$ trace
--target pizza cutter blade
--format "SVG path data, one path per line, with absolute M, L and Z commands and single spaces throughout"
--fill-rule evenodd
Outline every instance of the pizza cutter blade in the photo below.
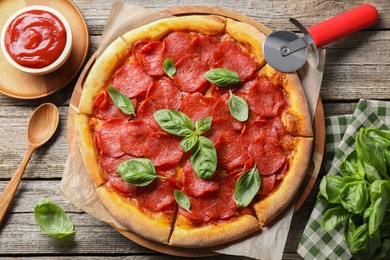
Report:
M 295 19 L 290 18 L 290 21 L 305 35 L 301 37 L 292 32 L 282 30 L 271 33 L 264 41 L 262 48 L 265 59 L 272 67 L 281 72 L 292 72 L 297 70 L 303 66 L 307 60 L 308 54 L 308 47 L 310 47 L 317 65 L 318 65 L 318 56 L 317 49 L 329 43 L 340 39 L 374 24 L 378 19 L 378 13 L 375 7 L 368 4 L 364 4 L 325 21 L 310 27 L 306 29 L 304 26 Z

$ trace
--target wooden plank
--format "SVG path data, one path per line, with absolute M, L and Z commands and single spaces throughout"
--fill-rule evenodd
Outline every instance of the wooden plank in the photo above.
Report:
M 299 20 L 308 27 L 367 2 L 363 0 L 353 1 L 355 0 L 341 1 L 314 1 L 309 0 L 284 2 L 280 0 L 268 1 L 255 0 L 251 1 L 218 0 L 211 2 L 206 0 L 202 0 L 194 2 L 189 0 L 182 1 L 179 3 L 172 1 L 166 1 L 152 0 L 148 1 L 138 0 L 125 2 L 146 8 L 153 9 L 157 11 L 183 5 L 211 5 L 227 9 L 244 14 L 261 22 L 272 29 L 278 29 L 297 30 L 288 20 L 291 16 Z M 97 1 L 91 1 L 75 0 L 74 2 L 82 12 L 86 20 L 90 34 L 97 35 L 101 34 L 111 6 L 110 2 L 101 0 Z M 385 1 L 376 1 L 374 5 L 378 10 L 380 14 L 380 19 L 378 23 L 370 29 L 376 30 L 390 28 L 390 5 Z
M 29 118 L 36 106 L 21 106 L 16 108 L 11 106 L 2 106 L 0 110 L 0 145 L 1 149 L 0 164 L 0 179 L 10 178 L 22 160 L 25 154 L 27 146 L 27 126 Z M 60 117 L 59 127 L 53 137 L 44 145 L 37 150 L 33 155 L 25 171 L 24 178 L 60 178 L 64 169 L 67 156 L 66 125 L 68 107 L 59 107 Z

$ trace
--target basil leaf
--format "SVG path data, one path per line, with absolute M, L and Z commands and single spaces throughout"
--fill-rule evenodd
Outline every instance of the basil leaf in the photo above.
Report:
M 124 94 L 115 88 L 111 86 L 108 86 L 107 90 L 109 95 L 113 101 L 120 110 L 126 114 L 135 116 L 135 109 L 134 105 L 130 99 Z
M 368 227 L 367 223 L 365 223 L 358 227 L 352 232 L 350 234 L 347 238 L 347 243 L 349 248 L 352 255 L 362 254 L 361 250 L 362 251 L 366 250 L 368 247 L 368 242 L 369 236 L 368 231 Z
M 384 180 L 378 180 L 371 184 L 370 191 L 371 203 L 372 207 L 372 211 L 369 218 L 369 234 L 371 235 L 375 233 L 378 228 L 381 224 L 385 216 L 388 203 L 390 198 L 389 189 L 390 181 Z
M 229 87 L 234 85 L 243 80 L 239 78 L 238 74 L 234 71 L 224 68 L 217 68 L 207 71 L 204 75 L 204 76 L 207 80 L 216 85 L 222 87 Z
M 261 180 L 260 175 L 256 166 L 246 172 L 241 176 L 239 178 L 236 183 L 234 193 L 234 199 L 237 205 L 237 207 L 245 207 L 249 205 L 259 190 L 261 185 Z
M 179 111 L 166 109 L 162 109 L 154 112 L 154 117 L 157 122 L 162 129 L 167 132 L 179 136 L 186 136 L 191 135 L 194 131 L 194 127 L 193 122 L 189 119 L 187 115 Z
M 368 202 L 369 196 L 367 189 L 366 189 L 364 181 L 355 181 L 353 182 L 347 183 L 342 189 L 340 192 L 340 198 L 341 202 L 345 209 L 352 213 L 359 214 L 364 211 Z
M 135 158 L 122 162 L 117 169 L 117 171 L 121 176 L 122 179 L 127 182 L 137 186 L 145 186 L 149 184 L 156 178 L 165 178 L 167 177 L 157 175 L 152 161 L 146 158 Z
M 249 116 L 249 108 L 247 102 L 242 98 L 233 94 L 231 90 L 230 91 L 230 96 L 228 101 L 228 105 L 231 115 L 236 119 L 241 122 L 243 122 L 247 120 Z
M 70 218 L 62 208 L 53 202 L 43 198 L 38 205 L 35 206 L 34 211 L 34 217 L 40 229 L 43 233 L 53 237 L 60 238 L 70 235 L 75 233 L 74 226 Z
M 180 206 L 186 210 L 191 213 L 190 208 L 191 204 L 189 199 L 184 193 L 179 190 L 175 189 L 174 192 L 174 196 L 175 200 Z
M 182 139 L 180 145 L 186 153 L 187 152 L 190 150 L 197 144 L 198 140 L 198 135 L 194 134 L 191 134 Z
M 172 79 L 172 76 L 176 73 L 176 69 L 175 65 L 171 59 L 167 58 L 165 60 L 164 58 L 163 65 L 163 69 L 166 74 Z
M 384 239 L 382 242 L 380 250 L 371 258 L 371 260 L 388 259 L 390 256 L 390 239 Z
M 210 129 L 212 122 L 212 116 L 197 120 L 195 124 L 196 131 L 196 134 L 200 135 L 204 133 L 205 132 Z
M 364 166 L 362 162 L 358 157 L 355 149 L 354 151 L 349 154 L 344 160 L 340 166 L 340 169 L 343 174 L 343 176 L 347 175 L 358 178 L 363 179 L 365 175 L 365 170 Z
M 339 205 L 339 206 L 329 209 L 325 212 L 322 218 L 322 225 L 321 223 L 322 229 L 326 232 L 328 232 L 336 228 L 347 221 L 350 215 L 350 214 L 347 210 L 346 211 L 342 205 Z
M 339 176 L 335 176 L 327 175 L 329 176 L 324 176 L 320 184 L 320 192 L 329 202 L 334 203 L 339 203 L 341 202 L 339 196 L 341 190 L 343 186 L 342 182 L 342 178 Z
M 214 144 L 210 140 L 203 136 L 199 136 L 197 145 L 192 148 L 191 152 L 190 161 L 191 161 L 193 168 L 197 175 L 201 179 L 211 179 L 215 172 L 217 165 L 217 155 L 216 150 Z
M 364 165 L 366 177 L 369 182 L 372 183 L 377 180 L 380 180 L 381 178 L 381 177 L 376 169 L 376 168 L 369 164 L 365 162 L 364 161 Z

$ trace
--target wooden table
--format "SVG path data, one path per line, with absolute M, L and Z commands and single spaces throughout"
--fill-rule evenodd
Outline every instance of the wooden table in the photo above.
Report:
M 29 116 L 38 105 L 45 102 L 52 102 L 58 106 L 60 113 L 60 123 L 59 128 L 53 138 L 33 155 L 8 213 L 0 229 L 0 257 L 61 257 L 100 258 L 129 256 L 133 259 L 171 259 L 171 256 L 162 255 L 131 242 L 105 223 L 97 220 L 76 208 L 62 196 L 59 187 L 68 153 L 66 136 L 67 115 L 69 102 L 77 77 L 63 89 L 47 97 L 33 100 L 20 100 L 0 95 L 0 191 L 2 191 L 24 156 L 26 149 L 26 128 Z M 367 0 L 323 1 L 301 0 L 286 1 L 276 0 L 255 0 L 251 1 L 237 0 L 203 0 L 195 2 L 189 0 L 171 1 L 151 0 L 147 1 L 133 0 L 131 4 L 157 10 L 161 10 L 180 5 L 214 5 L 242 13 L 263 23 L 272 29 L 282 29 L 295 30 L 294 26 L 288 22 L 288 17 L 298 18 L 304 25 L 309 26 L 361 4 L 369 2 L 376 6 L 380 14 L 380 21 L 373 27 L 327 46 L 327 54 L 322 87 L 320 94 L 325 107 L 325 116 L 352 113 L 359 98 L 390 100 L 390 3 L 386 0 Z M 55 239 L 42 234 L 35 222 L 33 214 L 34 207 L 43 197 L 53 200 L 64 208 L 71 217 L 76 227 L 76 236 L 61 240 Z M 97 48 L 111 5 L 110 1 L 75 0 L 74 2 L 83 14 L 89 30 L 90 40 L 88 59 Z M 284 253 L 284 259 L 300 259 L 296 251 L 298 243 L 314 204 L 318 188 L 318 182 L 301 209 L 294 216 Z M 225 256 L 216 256 L 215 259 L 229 259 Z

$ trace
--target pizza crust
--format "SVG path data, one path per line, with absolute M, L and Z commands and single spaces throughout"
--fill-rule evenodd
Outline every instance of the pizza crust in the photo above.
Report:
M 146 214 L 138 208 L 135 202 L 130 199 L 121 196 L 114 192 L 110 191 L 104 186 L 97 187 L 96 192 L 100 200 L 103 204 L 118 221 L 132 231 L 148 239 L 167 244 L 171 230 L 173 219 L 173 214 L 165 214 L 161 212 L 153 214 Z
M 282 116 L 282 121 L 284 124 L 286 131 L 290 133 L 295 136 L 312 137 L 313 135 L 311 117 L 309 108 L 304 91 L 301 84 L 298 76 L 295 72 L 291 73 L 282 73 L 278 71 L 273 68 L 267 63 L 260 71 L 260 75 L 266 75 L 272 83 L 283 88 L 288 96 L 288 113 L 284 113 Z
M 95 149 L 94 137 L 89 124 L 91 117 L 84 115 L 80 114 L 75 117 L 75 126 L 80 152 L 85 166 L 91 178 L 95 185 L 95 186 L 99 186 L 105 183 L 108 179 L 108 177 L 104 175 L 102 170 L 100 166 L 98 156 Z
M 87 115 L 93 115 L 93 105 L 94 101 L 103 88 L 106 86 L 108 81 L 110 80 L 113 73 L 117 68 L 118 64 L 120 64 L 127 58 L 127 54 L 129 50 L 129 46 L 124 42 L 122 38 L 118 38 L 112 43 L 108 46 L 102 54 L 96 61 L 88 75 L 85 82 L 83 86 L 83 90 L 80 101 L 79 109 L 79 113 Z
M 311 158 L 311 151 L 313 140 L 313 138 L 295 137 L 294 143 L 295 149 L 289 162 L 290 164 L 289 169 L 285 174 L 279 187 L 276 187 L 274 191 L 258 202 L 253 204 L 252 206 L 259 222 L 262 226 L 266 226 L 281 213 L 285 210 L 292 201 L 303 180 Z
M 261 229 L 258 221 L 248 210 L 246 213 L 236 219 L 223 223 L 215 224 L 209 224 L 204 226 L 198 227 L 191 226 L 187 224 L 190 221 L 180 213 L 177 217 L 175 226 L 170 239 L 169 244 L 174 246 L 190 248 L 207 247 L 218 245 L 233 241 L 246 236 Z
M 262 45 L 265 38 L 266 37 L 265 32 L 261 32 L 252 26 L 248 24 L 241 22 L 236 21 L 228 18 L 227 21 L 225 31 L 236 40 L 243 43 L 248 43 L 252 48 L 252 50 L 255 55 L 256 62 L 258 67 L 265 66 L 266 62 L 263 56 L 262 49 Z

